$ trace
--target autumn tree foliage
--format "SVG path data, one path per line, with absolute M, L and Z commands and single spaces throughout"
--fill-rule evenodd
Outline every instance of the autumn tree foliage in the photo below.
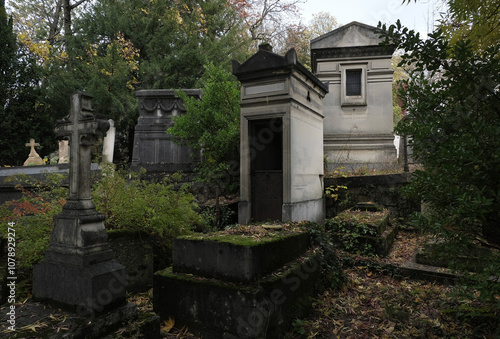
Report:
M 291 24 L 282 31 L 275 40 L 276 42 L 276 53 L 284 55 L 290 48 L 294 48 L 296 51 L 300 62 L 307 67 L 310 67 L 311 60 L 310 55 L 310 41 L 335 29 L 338 25 L 337 21 L 334 16 L 327 12 L 320 12 L 313 14 L 312 18 L 307 25 L 299 23 L 297 24 Z
M 94 97 L 93 105 L 97 113 L 113 119 L 118 130 L 118 141 L 115 155 L 125 161 L 131 158 L 133 132 L 138 113 L 134 91 L 139 89 L 170 88 L 198 88 L 205 64 L 211 63 L 229 70 L 231 58 L 243 61 L 253 54 L 260 43 L 269 41 L 277 53 L 284 53 L 292 47 L 298 51 L 301 63 L 308 64 L 308 46 L 311 34 L 307 26 L 296 21 L 300 16 L 298 7 L 304 0 L 82 0 L 26 0 L 11 2 L 13 29 L 24 52 L 43 73 L 36 87 L 45 93 L 38 98 L 38 107 L 51 116 L 52 121 L 65 115 L 70 107 L 68 97 L 76 90 L 85 90 Z M 25 140 L 15 142 L 24 146 Z
M 252 40 L 265 41 L 269 42 L 281 29 L 286 28 L 284 21 L 289 18 L 297 17 L 298 13 L 297 5 L 304 2 L 303 0 L 228 0 L 229 4 L 235 8 L 238 14 L 243 20 Z
M 484 51 L 489 47 L 497 44 L 500 39 L 500 0 L 445 0 L 448 7 L 448 12 L 444 13 L 440 23 L 440 27 L 445 35 L 449 40 L 451 44 L 455 44 L 461 41 L 469 40 L 474 50 L 479 51 Z M 404 0 L 403 3 L 409 3 L 413 0 Z
M 40 86 L 42 75 L 41 69 L 26 46 L 18 42 L 14 31 L 13 18 L 7 15 L 4 5 L 4 0 L 0 0 L 0 129 L 2 133 L 0 140 L 0 165 L 21 165 L 27 158 L 29 151 L 24 145 L 31 137 L 41 141 L 43 152 L 47 156 L 46 150 L 55 146 L 55 138 L 51 138 L 54 120 L 48 114 L 40 100 L 43 96 L 43 92 Z

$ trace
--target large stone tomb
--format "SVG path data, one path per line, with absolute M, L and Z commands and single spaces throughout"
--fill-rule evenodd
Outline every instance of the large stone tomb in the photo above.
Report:
M 392 82 L 393 74 L 391 60 L 395 47 L 378 45 L 382 40 L 377 28 L 357 22 L 352 22 L 311 41 L 311 60 L 313 73 L 322 81 L 328 84 L 329 91 L 324 100 L 324 152 L 331 170 L 337 167 L 344 167 L 350 170 L 361 167 L 378 168 L 396 164 L 397 155 L 393 140 Z
M 307 251 L 310 246 L 310 241 L 306 232 L 291 235 L 277 236 L 256 240 L 219 237 L 210 235 L 186 237 L 175 240 L 173 250 L 173 267 L 155 273 L 153 285 L 154 310 L 162 319 L 174 318 L 177 325 L 186 326 L 193 332 L 205 338 L 279 338 L 295 318 L 304 316 L 310 306 L 310 298 L 315 288 L 320 272 L 320 263 L 318 257 L 311 251 Z M 265 254 L 269 260 L 265 263 Z
M 139 118 L 135 130 L 133 151 L 131 168 L 136 170 L 142 168 L 146 169 L 149 172 L 164 172 L 171 173 L 179 171 L 188 172 L 192 172 L 199 159 L 193 159 L 191 156 L 192 151 L 188 146 L 179 144 L 174 141 L 171 135 L 167 133 L 167 129 L 173 125 L 173 118 L 186 112 L 182 99 L 177 97 L 175 90 L 167 89 L 160 89 L 156 90 L 138 90 L 135 95 L 139 100 Z M 189 97 L 201 98 L 201 90 L 190 89 L 184 90 Z
M 58 137 L 69 138 L 70 150 L 69 197 L 60 214 L 54 217 L 54 226 L 50 240 L 50 244 L 43 261 L 34 267 L 33 294 L 36 299 L 60 306 L 81 315 L 91 316 L 125 303 L 126 292 L 124 267 L 113 259 L 113 254 L 108 244 L 106 230 L 103 222 L 105 217 L 97 212 L 90 196 L 91 148 L 97 137 L 104 135 L 109 127 L 108 121 L 96 119 L 91 108 L 91 97 L 84 93 L 76 93 L 71 98 L 70 114 L 62 120 L 58 121 L 55 132 Z
M 261 47 L 258 52 L 242 64 L 233 61 L 233 72 L 241 83 L 241 103 L 240 187 L 239 224 L 246 224 L 253 221 L 275 220 L 286 221 L 298 221 L 307 220 L 321 222 L 324 218 L 323 182 L 323 100 L 328 88 L 297 61 L 296 51 L 292 49 L 284 56 L 273 53 L 268 45 Z

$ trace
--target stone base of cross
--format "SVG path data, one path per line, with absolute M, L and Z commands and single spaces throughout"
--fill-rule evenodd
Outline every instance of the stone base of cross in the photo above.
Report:
M 83 93 L 77 93 L 72 96 L 70 115 L 57 123 L 56 134 L 60 137 L 69 138 L 71 155 L 70 160 L 70 190 L 69 197 L 61 213 L 54 217 L 54 227 L 51 235 L 50 244 L 43 261 L 34 267 L 33 280 L 33 294 L 36 300 L 45 301 L 83 315 L 94 315 L 125 303 L 126 285 L 124 266 L 115 261 L 107 240 L 107 234 L 104 224 L 105 216 L 97 212 L 90 196 L 90 183 L 91 147 L 98 136 L 103 136 L 109 127 L 107 120 L 99 120 L 94 117 L 91 106 L 91 97 Z

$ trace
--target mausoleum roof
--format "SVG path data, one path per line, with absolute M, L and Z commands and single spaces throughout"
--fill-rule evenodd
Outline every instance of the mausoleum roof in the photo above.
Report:
M 311 53 L 311 67 L 314 74 L 316 72 L 318 60 L 324 59 L 335 60 L 358 58 L 366 59 L 379 58 L 390 58 L 395 50 L 396 45 L 383 45 L 379 44 L 384 40 L 380 37 L 382 31 L 376 27 L 354 21 L 350 23 L 314 39 L 310 41 Z
M 314 39 L 310 41 L 311 49 L 326 48 L 356 47 L 373 46 L 378 46 L 382 40 L 380 37 L 380 30 L 376 27 L 365 24 L 355 21 L 352 22 Z
M 298 61 L 295 49 L 291 49 L 283 56 L 272 52 L 270 46 L 261 46 L 260 50 L 244 62 L 242 64 L 233 59 L 233 74 L 241 81 L 262 78 L 270 76 L 270 74 L 276 74 L 277 71 L 286 71 L 295 68 L 301 72 L 319 87 L 326 92 L 328 92 L 328 87 Z

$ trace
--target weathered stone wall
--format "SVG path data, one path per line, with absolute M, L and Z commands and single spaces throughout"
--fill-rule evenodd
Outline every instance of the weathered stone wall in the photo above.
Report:
M 357 203 L 370 201 L 390 210 L 392 217 L 401 218 L 405 218 L 413 212 L 420 210 L 420 202 L 409 199 L 402 195 L 401 189 L 410 182 L 411 173 L 402 173 L 400 174 L 381 175 L 332 178 L 325 178 L 324 181 L 325 188 L 332 187 L 343 186 L 347 186 L 347 192 L 341 193 L 339 200 L 335 202 L 332 198 L 326 198 L 326 210 L 327 218 L 333 217 L 342 210 L 351 207 Z

